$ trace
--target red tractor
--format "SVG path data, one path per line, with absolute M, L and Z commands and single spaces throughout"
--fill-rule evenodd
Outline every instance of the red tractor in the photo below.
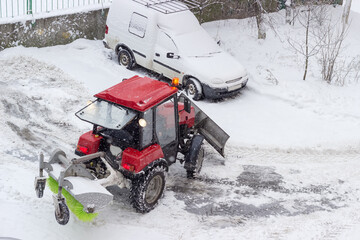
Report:
M 92 131 L 83 134 L 80 138 L 75 152 L 80 158 L 69 161 L 61 150 L 55 151 L 48 162 L 44 162 L 42 156 L 40 160 L 40 176 L 36 180 L 35 188 L 39 197 L 43 195 L 44 183 L 43 169 L 47 171 L 52 178 L 57 182 L 60 190 L 64 188 L 77 200 L 83 204 L 85 212 L 92 212 L 111 201 L 112 195 L 103 188 L 105 180 L 115 173 L 121 173 L 130 183 L 131 198 L 134 207 L 141 212 L 147 212 L 153 209 L 162 195 L 165 187 L 165 172 L 168 171 L 169 166 L 178 160 L 184 164 L 188 178 L 193 178 L 201 169 L 204 157 L 203 143 L 204 139 L 224 157 L 224 145 L 230 136 L 225 132 L 190 100 L 175 87 L 163 82 L 145 77 L 135 76 L 95 95 L 97 99 L 87 106 L 76 113 L 77 117 L 93 125 Z M 58 222 L 66 225 L 68 218 L 64 217 L 64 201 L 59 190 L 57 195 L 54 199 Z M 92 191 L 86 191 L 87 187 L 91 185 Z M 80 183 L 79 178 L 88 180 Z M 98 182 L 100 186 L 95 187 L 94 182 Z M 92 200 L 96 194 L 97 201 Z

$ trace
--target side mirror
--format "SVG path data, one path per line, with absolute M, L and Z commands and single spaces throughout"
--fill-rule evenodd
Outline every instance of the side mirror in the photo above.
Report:
M 178 55 L 173 54 L 175 53 L 170 52 L 169 51 L 166 55 L 167 58 L 178 59 L 181 57 Z
M 189 100 L 185 98 L 184 101 L 184 110 L 188 113 L 192 112 L 191 111 L 191 101 L 189 101 Z

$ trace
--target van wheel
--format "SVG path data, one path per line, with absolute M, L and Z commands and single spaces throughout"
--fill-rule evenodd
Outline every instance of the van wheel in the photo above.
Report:
M 189 97 L 196 101 L 200 100 L 202 97 L 202 88 L 200 83 L 196 80 L 191 78 L 186 83 L 186 92 Z
M 134 67 L 135 64 L 133 63 L 135 62 L 130 52 L 126 49 L 121 49 L 118 53 L 118 60 L 119 64 L 125 67 L 130 70 Z

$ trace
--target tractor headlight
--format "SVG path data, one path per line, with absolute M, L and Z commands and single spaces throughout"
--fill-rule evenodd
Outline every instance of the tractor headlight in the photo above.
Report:
M 139 125 L 144 128 L 145 126 L 146 128 L 147 123 L 145 119 L 139 119 Z

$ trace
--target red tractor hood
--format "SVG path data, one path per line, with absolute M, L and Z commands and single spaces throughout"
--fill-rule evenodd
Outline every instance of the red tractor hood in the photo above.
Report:
M 143 112 L 154 106 L 159 103 L 163 100 L 169 97 L 178 91 L 176 87 L 171 87 L 166 83 L 146 77 L 135 76 L 126 80 L 95 95 L 95 97 L 132 109 Z

